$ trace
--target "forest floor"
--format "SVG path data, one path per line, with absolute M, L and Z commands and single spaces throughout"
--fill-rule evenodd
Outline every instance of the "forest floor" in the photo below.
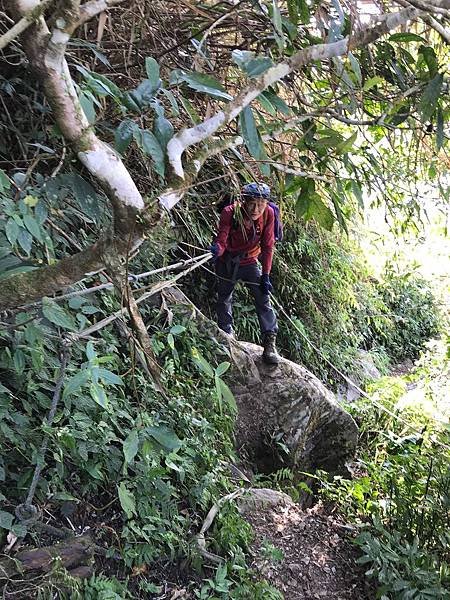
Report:
M 375 598 L 375 591 L 368 583 L 364 573 L 365 569 L 357 564 L 358 550 L 351 542 L 353 528 L 345 524 L 341 517 L 319 502 L 310 509 L 301 509 L 297 504 L 283 505 L 256 511 L 246 517 L 254 528 L 255 538 L 252 548 L 253 560 L 251 566 L 284 595 L 285 600 L 370 600 Z

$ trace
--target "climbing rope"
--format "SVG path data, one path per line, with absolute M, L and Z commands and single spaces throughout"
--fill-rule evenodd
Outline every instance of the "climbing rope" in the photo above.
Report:
M 194 263 L 206 256 L 210 257 L 210 253 L 208 252 L 200 256 L 194 257 L 160 268 L 138 274 L 128 274 L 128 282 L 135 282 L 153 275 L 182 268 L 192 263 Z M 115 284 L 108 282 L 84 289 L 53 297 L 52 300 L 57 302 L 93 293 L 99 291 L 113 288 Z M 22 306 L 22 308 L 27 308 L 37 306 L 43 301 L 39 301 Z

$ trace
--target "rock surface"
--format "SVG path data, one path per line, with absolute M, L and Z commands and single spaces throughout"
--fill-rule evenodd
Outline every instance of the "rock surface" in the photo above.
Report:
M 345 472 L 345 463 L 353 457 L 357 445 L 358 430 L 353 418 L 338 404 L 333 394 L 311 373 L 301 366 L 283 358 L 278 366 L 267 365 L 261 361 L 262 348 L 254 344 L 227 339 L 234 368 L 228 382 L 235 396 L 239 412 L 236 427 L 236 439 L 239 450 L 258 465 L 259 469 L 265 472 L 271 472 L 283 466 L 295 467 L 295 470 L 308 472 L 318 467 L 332 473 Z

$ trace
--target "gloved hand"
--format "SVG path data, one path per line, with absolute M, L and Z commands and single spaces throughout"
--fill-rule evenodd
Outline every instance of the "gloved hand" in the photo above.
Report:
M 262 274 L 260 280 L 260 289 L 263 294 L 267 295 L 271 293 L 273 289 L 273 287 L 270 280 L 269 274 Z
M 218 257 L 219 251 L 219 247 L 217 243 L 213 243 L 209 248 L 209 250 L 212 254 L 214 259 L 215 259 Z

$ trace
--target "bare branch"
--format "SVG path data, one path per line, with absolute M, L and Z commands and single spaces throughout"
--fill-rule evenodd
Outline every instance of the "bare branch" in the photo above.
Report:
M 80 6 L 79 13 L 79 18 L 75 24 L 74 29 L 75 29 L 86 22 L 90 20 L 97 15 L 105 11 L 109 8 L 121 3 L 125 0 L 91 0 Z
M 13 27 L 0 37 L 0 50 L 4 48 L 34 23 L 38 21 L 48 7 L 52 4 L 54 0 L 44 0 L 38 3 L 35 7 L 27 12 Z
M 428 14 L 431 13 L 435 13 L 450 17 L 450 2 L 447 0 L 435 0 L 434 2 L 430 2 L 430 0 L 426 2 L 421 0 L 407 0 L 408 4 Z
M 428 14 L 427 16 L 423 17 L 423 20 L 435 30 L 443 39 L 447 44 L 450 44 L 450 30 L 444 27 L 438 20 Z

